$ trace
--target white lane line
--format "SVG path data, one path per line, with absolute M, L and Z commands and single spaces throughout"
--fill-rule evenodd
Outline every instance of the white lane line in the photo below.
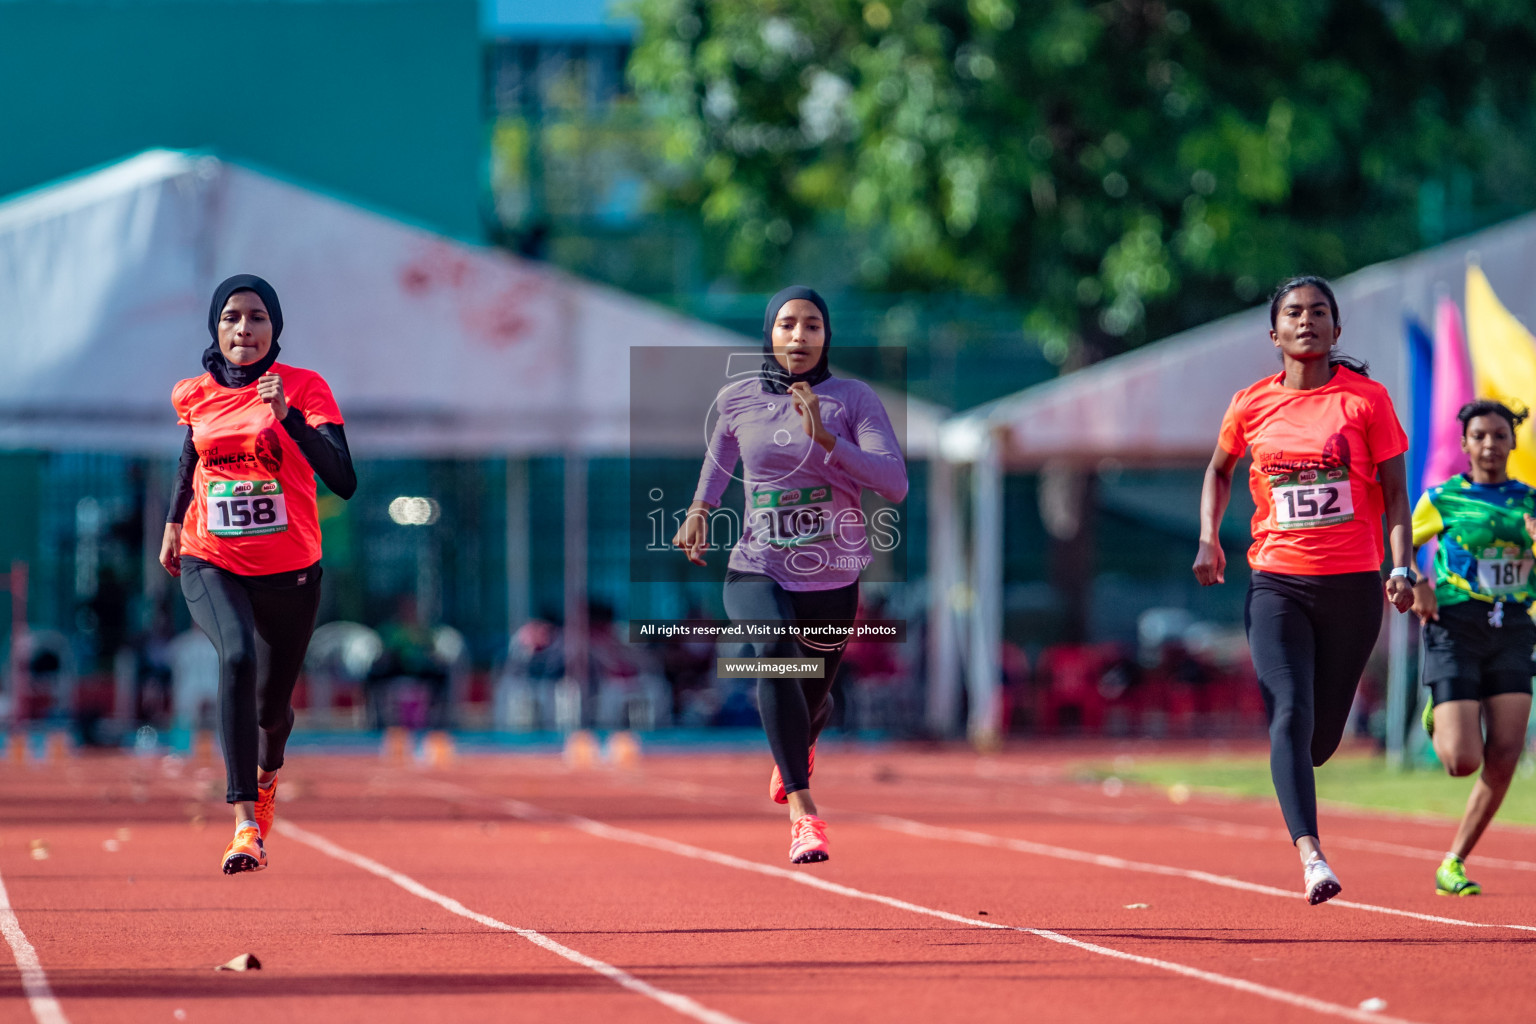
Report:
M 1460 820 L 1456 816 L 1396 811 L 1329 799 L 1319 799 L 1319 807 L 1338 817 L 1352 817 L 1365 825 L 1376 825 L 1382 821 L 1447 828 L 1454 828 Z M 974 771 L 979 778 L 1009 782 L 1015 785 L 1043 786 L 1071 783 L 1072 779 L 1059 773 L 1046 774 L 1036 771 L 1014 772 L 991 765 L 978 764 Z M 1257 798 L 1236 796 L 1211 787 L 1193 791 L 1208 800 L 1235 804 L 1250 803 Z M 1536 826 L 1516 824 L 1500 821 L 1497 826 L 1503 832 L 1536 835 Z M 1160 787 L 1151 783 L 1135 783 L 1155 792 Z
M 10 948 L 19 971 L 23 990 L 34 1018 L 40 1024 L 69 1024 L 53 992 L 35 950 L 21 928 L 2 879 L 0 879 L 0 930 Z
M 682 1015 L 707 1024 L 744 1024 L 740 1020 L 705 1006 L 686 996 L 657 987 L 605 962 L 596 959 L 564 945 L 532 929 L 517 927 L 470 909 L 458 901 L 435 891 L 407 876 L 365 856 L 353 852 L 317 834 L 283 820 L 274 824 L 282 833 L 323 853 L 383 879 L 454 914 L 495 930 L 513 933 L 539 947 L 595 972 L 627 990 L 654 1000 Z
M 891 831 L 922 838 L 983 846 L 1086 864 L 1189 880 L 1291 900 L 1303 900 L 1307 897 L 1300 892 L 1200 870 L 1149 863 L 1042 843 L 963 829 L 953 829 L 889 815 L 857 811 L 844 815 L 848 820 L 869 821 Z M 1453 924 L 1460 927 L 1489 927 L 1536 933 L 1536 927 L 1529 924 L 1491 924 L 1381 906 L 1336 898 L 1329 901 L 1329 906 L 1363 910 L 1438 924 Z M 689 800 L 722 801 L 725 794 L 694 784 L 648 776 L 646 781 L 666 781 L 661 787 Z M 1236 832 L 1250 826 L 1232 826 Z M 1119 811 L 1114 814 L 1136 814 L 1131 811 Z
M 1304 893 L 1199 870 L 1173 867 L 974 831 L 929 825 L 909 819 L 869 812 L 844 811 L 844 820 L 870 822 L 887 829 L 921 838 L 968 843 L 1120 870 L 1136 871 L 1186 879 L 1238 890 L 1291 899 L 1304 899 Z M 1529 925 L 1475 922 L 1335 898 L 1327 905 L 1462 927 L 1503 929 L 1536 932 L 1536 926 Z M 646 785 L 654 792 L 667 790 L 682 798 L 698 802 L 723 803 L 728 794 L 694 783 L 685 783 L 653 776 L 644 776 Z
M 1303 893 L 1208 872 L 1144 862 L 967 830 L 928 825 L 920 822 L 884 815 L 869 815 L 866 819 L 889 830 L 918 837 L 1012 850 L 1017 852 L 1116 869 L 1176 877 L 1239 890 L 1292 899 L 1305 898 Z M 1462 927 L 1536 931 L 1536 926 L 1527 925 L 1477 922 L 1409 911 L 1336 898 L 1327 905 Z
M 1226 837 L 1271 843 L 1278 840 L 1290 845 L 1289 835 L 1283 829 L 1234 823 L 1190 814 L 1165 815 L 1154 809 L 1106 807 L 1060 797 L 1032 798 L 1025 810 L 1078 820 L 1111 821 L 1122 824 L 1138 824 L 1161 828 L 1174 828 Z M 1444 859 L 1445 851 L 1377 840 L 1341 836 L 1331 831 L 1326 843 L 1330 847 L 1385 854 L 1438 863 Z M 706 787 L 644 772 L 643 779 L 686 799 L 699 800 L 706 798 Z M 974 784 L 921 778 L 911 784 L 951 794 L 963 794 L 971 803 L 997 806 L 978 799 L 978 792 Z M 1477 867 L 1536 872 L 1536 862 L 1488 856 L 1480 853 L 1475 858 Z M 1042 783 L 1001 774 L 983 774 L 983 778 L 1016 786 L 1036 786 Z M 736 802 L 737 794 L 714 789 L 714 795 Z
M 1289 844 L 1289 835 L 1282 829 L 1271 829 L 1258 826 L 1241 826 L 1191 815 L 1179 815 L 1173 820 L 1180 828 L 1237 838 L 1260 839 L 1266 842 L 1282 840 Z M 1342 836 L 1330 833 L 1327 846 L 1384 854 L 1439 863 L 1446 857 L 1445 851 L 1390 842 Z M 1486 856 L 1479 854 L 1475 857 L 1477 868 L 1487 867 L 1531 872 L 1536 870 L 1536 862 Z M 1154 819 L 1143 822 L 1155 826 L 1159 823 Z
M 577 816 L 551 812 L 515 799 L 497 799 L 448 782 L 439 787 L 496 804 L 512 817 L 531 822 L 558 823 L 597 837 L 626 843 L 793 882 L 832 893 L 954 923 L 991 930 L 1020 932 L 1098 955 L 1146 966 L 1319 1013 L 1361 1022 L 1385 1022 L 1389 1024 L 1413 1024 L 1403 1019 L 1347 1006 L 1170 961 L 1143 956 L 1079 940 L 1051 930 L 984 921 L 831 882 L 814 875 L 765 864 Z
M 1166 826 L 1171 824 L 1189 830 L 1268 842 L 1278 838 L 1289 843 L 1289 835 L 1283 829 L 1238 824 L 1187 814 L 1180 814 L 1163 821 L 1156 811 L 1113 808 L 1052 796 L 1042 803 L 1031 803 L 1030 810 L 1046 810 L 1061 816 L 1107 819 Z M 1393 855 L 1439 863 L 1445 856 L 1444 851 L 1376 840 L 1355 838 L 1330 833 L 1327 846 Z M 1481 867 L 1536 872 L 1536 862 L 1477 854 L 1476 863 Z M 1377 811 L 1381 816 L 1406 823 L 1446 826 L 1455 824 L 1453 819 Z M 1041 786 L 1046 784 L 1037 778 L 1020 778 L 996 770 L 984 771 L 978 768 L 978 775 L 990 781 L 999 781 L 1018 786 Z M 1338 812 L 1372 813 L 1374 809 L 1325 801 L 1329 809 Z M 1500 828 L 1506 831 L 1516 831 L 1517 827 L 1500 822 Z M 922 780 L 926 784 L 933 784 L 933 780 Z

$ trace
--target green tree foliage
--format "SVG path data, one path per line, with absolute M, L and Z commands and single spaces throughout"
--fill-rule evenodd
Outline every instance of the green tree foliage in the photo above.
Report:
M 637 0 L 643 33 L 629 70 L 641 95 L 665 125 L 665 157 L 677 174 L 668 201 L 697 212 L 725 241 L 729 267 L 741 280 L 769 285 L 792 240 L 808 231 L 849 230 L 868 240 L 857 278 L 871 289 L 955 290 L 1014 298 L 1032 310 L 1029 325 L 1059 357 L 1084 340 L 1112 350 L 1250 304 L 1278 279 L 1298 271 L 1336 275 L 1536 205 L 1536 6 L 1525 0 L 1117 0 Z

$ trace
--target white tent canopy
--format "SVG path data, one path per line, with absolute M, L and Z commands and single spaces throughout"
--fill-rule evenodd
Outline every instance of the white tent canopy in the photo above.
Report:
M 735 351 L 756 349 L 756 342 L 629 296 L 490 249 L 461 244 L 352 204 L 207 155 L 155 150 L 0 203 L 0 449 L 91 450 L 174 456 L 183 440 L 168 399 L 174 381 L 201 373 L 208 300 L 217 281 L 236 273 L 259 273 L 277 288 L 284 309 L 283 359 L 325 375 L 345 416 L 352 449 L 361 456 L 517 456 L 566 453 L 564 541 L 568 672 L 584 678 L 586 517 L 586 460 L 582 456 L 627 454 L 634 413 L 636 454 L 704 457 L 706 417 Z M 508 465 L 508 626 L 518 626 L 525 610 L 529 552 L 526 466 Z M 935 452 L 942 412 L 897 392 L 880 391 L 912 458 Z M 692 362 L 658 349 L 698 348 Z M 631 410 L 632 373 L 643 401 Z
M 1002 634 L 1002 472 L 1073 464 L 1090 469 L 1106 458 L 1122 463 L 1197 464 L 1210 459 L 1223 415 L 1234 393 L 1279 369 L 1278 359 L 1270 339 L 1267 304 L 1191 330 L 957 415 L 944 425 L 939 445 L 947 462 L 971 465 L 970 558 L 962 558 L 958 540 L 951 557 L 935 563 L 935 570 L 951 574 L 937 592 L 956 594 L 936 616 L 950 619 L 944 650 L 935 650 L 930 663 L 930 725 L 943 732 L 950 728 L 958 701 L 961 644 L 967 652 L 964 669 L 970 696 L 970 733 L 984 736 L 997 732 L 999 657 Z M 1447 244 L 1359 271 L 1334 283 L 1343 323 L 1340 350 L 1370 362 L 1372 376 L 1387 386 L 1405 426 L 1412 416 L 1405 318 L 1432 324 L 1432 306 L 1440 294 L 1463 300 L 1467 265 L 1477 261 L 1506 306 L 1528 325 L 1536 322 L 1536 215 L 1529 215 Z M 1400 700 L 1406 685 L 1402 658 L 1407 636 L 1405 620 L 1393 615 L 1393 695 Z
M 620 453 L 629 450 L 631 350 L 636 347 L 753 346 L 753 341 L 618 292 L 494 250 L 462 244 L 337 199 L 207 155 L 157 150 L 0 203 L 0 342 L 8 367 L 0 379 L 0 449 L 33 448 L 173 454 L 181 442 L 168 399 L 174 381 L 200 373 L 208 297 L 217 281 L 235 273 L 258 273 L 276 286 L 284 307 L 283 359 L 324 374 L 337 395 L 354 449 L 361 455 L 518 455 L 542 452 Z M 648 445 L 682 454 L 703 453 L 701 426 L 714 386 L 679 381 L 679 394 L 700 386 L 706 397 L 698 413 L 645 430 Z M 894 416 L 906 408 L 909 454 L 920 457 L 933 449 L 941 416 L 936 408 L 885 393 Z
M 972 462 L 989 434 L 1000 446 L 1003 465 L 1022 468 L 1058 461 L 1186 462 L 1207 460 L 1214 449 L 1219 424 L 1233 393 L 1280 369 L 1269 335 L 1267 304 L 1202 326 L 955 416 L 944 428 L 944 451 L 955 461 Z M 1405 314 L 1430 325 L 1433 303 L 1440 293 L 1462 299 L 1467 261 L 1478 260 L 1504 303 L 1526 323 L 1536 323 L 1536 214 L 1410 256 L 1366 268 L 1334 283 L 1344 329 L 1339 350 L 1370 362 L 1372 377 L 1387 385 L 1405 422 L 1408 415 L 1409 386 L 1405 339 Z

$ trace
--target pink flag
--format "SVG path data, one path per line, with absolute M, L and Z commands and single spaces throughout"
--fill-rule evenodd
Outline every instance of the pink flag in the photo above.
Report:
M 1461 407 L 1473 399 L 1470 366 L 1461 314 L 1454 301 L 1446 295 L 1438 300 L 1434 329 L 1433 367 L 1429 433 L 1429 448 L 1424 471 L 1425 487 L 1435 486 L 1467 470 L 1467 457 L 1461 449 L 1461 426 L 1456 417 Z

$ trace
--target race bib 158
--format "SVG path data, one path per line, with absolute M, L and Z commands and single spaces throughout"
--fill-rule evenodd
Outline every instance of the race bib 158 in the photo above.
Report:
M 217 537 L 241 537 L 284 532 L 289 528 L 285 500 L 280 483 L 275 480 L 212 481 L 208 484 L 206 514 L 207 530 Z
M 1342 467 L 1331 469 L 1308 469 L 1270 477 L 1276 524 L 1279 529 L 1304 529 L 1326 526 L 1353 520 L 1354 512 L 1348 470 Z

